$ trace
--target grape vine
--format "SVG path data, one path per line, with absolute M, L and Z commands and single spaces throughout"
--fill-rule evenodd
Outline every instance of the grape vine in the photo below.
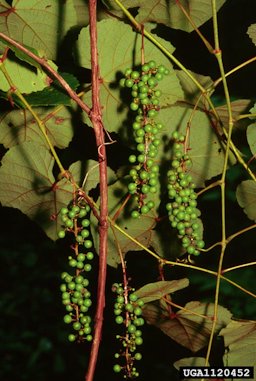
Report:
M 150 199 L 150 194 L 156 193 L 159 185 L 158 175 L 159 171 L 159 167 L 156 160 L 158 151 L 161 141 L 157 136 L 163 127 L 163 123 L 154 121 L 160 110 L 160 102 L 161 90 L 157 89 L 158 82 L 162 80 L 164 76 L 169 74 L 169 70 L 163 65 L 157 66 L 156 62 L 152 60 L 141 66 L 140 71 L 130 69 L 126 69 L 125 73 L 125 77 L 120 80 L 120 86 L 125 87 L 131 90 L 131 95 L 133 99 L 130 105 L 130 110 L 138 112 L 132 125 L 134 139 L 137 145 L 136 147 L 138 155 L 130 155 L 129 160 L 130 164 L 137 164 L 130 171 L 130 176 L 132 180 L 128 185 L 128 190 L 130 194 L 135 196 L 138 204 L 138 209 L 132 211 L 131 216 L 136 219 L 141 214 L 146 214 L 155 207 L 154 201 Z
M 76 198 L 68 207 L 63 207 L 60 211 L 62 223 L 64 229 L 57 232 L 60 239 L 64 238 L 67 234 L 73 236 L 73 243 L 71 244 L 72 254 L 68 258 L 71 269 L 71 273 L 67 272 L 63 272 L 61 276 L 64 283 L 61 284 L 60 289 L 62 292 L 62 302 L 65 307 L 67 313 L 64 317 L 65 324 L 72 324 L 75 334 L 69 334 L 68 339 L 72 342 L 76 340 L 81 342 L 84 338 L 88 341 L 92 340 L 91 316 L 88 313 L 92 303 L 91 297 L 91 293 L 88 288 L 89 284 L 86 274 L 92 270 L 91 262 L 94 257 L 93 252 L 89 250 L 94 246 L 90 237 L 90 206 Z

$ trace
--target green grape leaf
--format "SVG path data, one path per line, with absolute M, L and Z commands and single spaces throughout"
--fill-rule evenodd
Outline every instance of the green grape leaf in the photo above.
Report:
M 131 218 L 130 213 L 137 206 L 133 199 L 128 202 L 123 211 L 122 208 L 123 203 L 127 196 L 127 184 L 123 184 L 118 181 L 108 187 L 108 192 L 109 200 L 108 204 L 109 208 L 109 217 L 114 218 L 115 214 L 121 212 L 116 220 L 116 223 L 123 232 L 119 231 L 113 224 L 110 224 L 108 234 L 108 253 L 107 264 L 113 267 L 117 267 L 121 263 L 120 258 L 120 253 L 124 257 L 128 251 L 134 251 L 143 250 L 143 248 L 136 243 L 132 241 L 131 237 L 137 240 L 142 245 L 146 247 L 151 246 L 152 240 L 152 231 L 156 224 L 156 216 L 153 211 L 146 215 L 143 215 L 136 219 Z M 92 216 L 91 228 L 94 241 L 97 247 L 99 238 L 98 229 L 98 221 Z
M 177 370 L 180 370 L 180 367 L 204 367 L 205 365 L 206 359 L 202 357 L 191 357 L 187 358 L 183 358 L 179 360 L 174 362 L 173 365 Z M 187 378 L 186 376 L 186 381 L 194 381 L 194 378 Z
M 5 155 L 2 160 L 2 165 L 0 168 L 0 200 L 3 206 L 7 206 L 17 208 L 38 224 L 52 240 L 57 240 L 57 234 L 61 227 L 61 221 L 58 213 L 60 209 L 68 204 L 73 198 L 74 187 L 68 179 L 64 178 L 57 182 L 55 180 L 52 173 L 54 163 L 54 159 L 49 152 L 44 146 L 30 142 L 26 142 L 17 146 L 11 148 Z M 85 171 L 81 162 L 76 162 L 70 166 L 69 171 L 76 182 L 81 185 Z M 90 176 L 86 185 L 94 187 L 97 185 L 98 179 L 91 180 Z M 86 167 L 87 172 L 97 163 L 91 160 Z
M 247 136 L 247 140 L 251 151 L 254 156 L 256 153 L 256 122 L 249 125 L 246 132 Z
M 51 85 L 41 91 L 36 92 L 23 96 L 31 106 L 46 106 L 63 105 L 70 106 L 72 102 L 71 98 L 68 95 L 63 89 L 56 79 Z M 76 77 L 69 73 L 59 73 L 62 77 L 69 85 L 74 91 L 79 87 L 79 82 Z
M 127 8 L 132 8 L 139 7 L 138 14 L 135 19 L 139 22 L 143 24 L 150 21 L 163 24 L 175 29 L 180 29 L 187 32 L 193 31 L 194 29 L 190 22 L 184 14 L 176 0 L 154 0 L 150 1 L 146 0 L 123 0 L 122 5 Z M 212 8 L 211 3 L 207 0 L 180 0 L 179 2 L 184 8 L 196 27 L 198 27 L 204 23 L 212 17 Z M 111 0 L 105 1 L 103 2 L 108 6 L 118 11 L 121 9 Z M 218 11 L 223 4 L 224 4 L 226 0 L 216 0 L 216 7 Z
M 77 25 L 81 27 L 81 26 L 85 26 L 89 24 L 89 13 L 88 6 L 84 0 L 73 0 L 75 10 L 76 14 L 77 21 Z
M 18 61 L 18 60 L 7 57 L 4 61 L 0 67 L 4 67 L 7 72 L 10 79 L 16 88 L 22 93 L 28 94 L 32 92 L 40 91 L 49 86 L 50 84 L 50 79 L 46 73 L 40 69 L 29 66 L 22 61 Z M 3 71 L 0 69 L 0 90 L 7 92 L 10 90 L 10 84 L 6 78 Z M 57 66 L 51 61 L 47 61 L 53 69 L 57 70 Z
M 239 363 L 239 366 L 252 366 L 256 367 L 256 325 L 255 321 L 238 321 L 232 320 L 227 326 L 220 331 L 219 335 L 224 337 L 224 341 L 225 347 L 228 349 L 225 353 L 223 357 L 224 366 L 237 366 Z
M 148 324 L 152 324 L 159 328 L 168 336 L 183 346 L 194 352 L 196 352 L 207 345 L 211 333 L 212 325 L 212 320 L 214 313 L 214 303 L 201 303 L 197 301 L 193 301 L 186 304 L 183 310 L 177 312 L 174 317 L 170 318 L 169 312 L 160 305 L 156 305 L 151 303 L 147 304 L 143 309 L 143 315 Z M 224 327 L 230 322 L 232 314 L 225 308 L 219 305 L 218 310 L 217 323 L 215 329 L 215 333 L 219 332 Z
M 32 141 L 48 148 L 47 143 L 32 114 L 28 110 L 22 109 L 24 110 L 12 110 L 0 115 L 0 122 L 1 126 L 0 131 L 0 141 L 7 149 L 15 145 L 28 141 Z M 60 109 L 48 108 L 35 108 L 34 111 L 41 120 L 45 122 L 46 131 L 49 138 L 53 145 L 62 148 L 67 147 L 73 137 L 72 118 L 72 108 L 61 107 Z
M 105 127 L 108 131 L 113 131 L 117 132 L 125 121 L 127 122 L 127 116 L 129 109 L 128 105 L 124 106 L 121 97 L 121 90 L 119 84 L 119 80 L 124 74 L 125 69 L 128 67 L 139 65 L 141 61 L 141 38 L 134 32 L 130 26 L 115 20 L 103 20 L 97 24 L 98 26 L 98 41 L 99 63 L 101 71 L 101 80 L 100 95 L 103 112 L 103 119 Z M 159 64 L 163 64 L 170 70 L 170 74 L 160 82 L 159 87 L 162 93 L 161 100 L 161 105 L 173 104 L 179 99 L 183 99 L 183 93 L 175 72 L 168 59 L 153 43 L 146 39 L 144 40 L 145 55 L 145 60 L 154 60 Z M 89 28 L 82 28 L 78 40 L 78 50 L 80 55 L 79 59 L 80 65 L 88 69 L 91 67 L 90 54 L 90 43 Z M 157 41 L 162 43 L 170 52 L 175 51 L 173 47 L 163 39 L 156 37 Z M 91 90 L 85 94 L 83 99 L 87 105 L 91 105 Z M 88 117 L 85 121 L 89 124 Z M 106 45 L 106 35 L 108 38 Z
M 256 183 L 252 180 L 248 180 L 241 182 L 238 186 L 236 192 L 236 197 L 239 204 L 243 209 L 249 219 L 256 221 Z
M 195 104 L 198 100 L 198 99 L 201 94 L 201 92 L 196 85 L 191 79 L 184 71 L 180 70 L 176 70 L 176 73 L 181 85 L 184 92 L 184 94 L 185 100 L 191 104 Z M 193 72 L 191 71 L 187 71 L 206 89 L 210 88 L 213 84 L 213 80 L 208 76 L 204 76 Z M 206 102 L 204 97 L 201 97 L 201 99 L 198 104 L 202 107 L 207 108 L 208 108 L 207 102 Z
M 231 102 L 232 115 L 234 123 L 233 127 L 234 129 L 241 128 L 245 126 L 245 124 L 248 124 L 248 121 L 244 119 L 240 120 L 239 121 L 239 116 L 243 113 L 247 112 L 249 107 L 251 103 L 251 100 L 247 99 L 240 99 Z M 227 105 L 225 104 L 226 105 L 216 107 L 216 110 L 221 120 L 223 127 L 227 129 L 228 131 L 229 125 L 229 119 Z
M 60 6 L 59 2 L 55 0 L 14 0 L 11 8 L 6 2 L 1 1 L 0 6 L 0 31 L 17 41 L 38 50 L 41 54 L 49 59 L 56 59 L 59 45 L 62 41 L 62 39 L 71 27 L 75 26 L 77 21 L 75 9 L 72 0 L 66 0 L 64 4 Z
M 160 299 L 166 295 L 173 293 L 188 286 L 189 285 L 189 281 L 186 277 L 182 279 L 175 280 L 169 281 L 157 281 L 159 282 L 150 283 L 144 286 L 137 290 L 136 289 L 136 294 L 138 298 L 144 301 L 144 303 L 152 302 L 152 301 Z
M 254 44 L 255 46 L 256 44 L 256 24 L 251 24 L 248 29 L 247 32 L 247 33 Z
M 168 147 L 172 133 L 177 130 L 185 135 L 190 122 L 189 149 L 188 153 L 192 161 L 192 167 L 189 171 L 197 188 L 198 187 L 203 187 L 205 180 L 209 179 L 221 173 L 223 169 L 224 157 L 225 153 L 223 144 L 218 139 L 207 114 L 201 111 L 193 111 L 192 109 L 179 106 L 173 106 L 161 110 L 158 119 L 165 125 L 161 132 L 163 140 L 167 141 L 167 152 L 172 152 Z M 234 155 L 230 153 L 229 156 L 229 162 L 232 166 L 236 161 Z M 165 160 L 171 160 L 171 155 L 165 154 Z

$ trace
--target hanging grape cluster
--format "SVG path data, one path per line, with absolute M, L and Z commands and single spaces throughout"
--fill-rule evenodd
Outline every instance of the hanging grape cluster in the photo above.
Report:
M 115 353 L 115 359 L 120 360 L 113 367 L 114 372 L 118 373 L 122 371 L 124 379 L 130 379 L 138 377 L 139 375 L 134 363 L 142 358 L 141 353 L 137 351 L 137 347 L 143 344 L 141 327 L 144 325 L 144 320 L 142 317 L 142 307 L 145 303 L 143 301 L 138 299 L 133 289 L 125 290 L 122 284 L 115 283 L 112 288 L 117 295 L 114 307 L 115 320 L 117 324 L 123 327 L 123 333 L 115 337 L 122 343 L 122 348 L 119 353 Z
M 195 185 L 192 180 L 192 176 L 188 172 L 188 170 L 191 165 L 191 161 L 188 154 L 184 153 L 185 136 L 175 131 L 172 136 L 174 142 L 173 147 L 173 157 L 171 165 L 173 167 L 168 172 L 168 193 L 170 201 L 168 202 L 166 206 L 171 224 L 172 227 L 178 229 L 178 237 L 180 238 L 183 247 L 189 255 L 199 255 L 201 250 L 204 246 L 204 242 L 201 238 L 200 225 L 200 219 L 199 221 L 200 212 L 197 206 L 197 195 L 195 192 Z
M 64 322 L 73 326 L 74 333 L 69 334 L 68 339 L 72 342 L 76 340 L 81 341 L 85 340 L 92 341 L 91 328 L 91 318 L 88 311 L 92 303 L 90 291 L 88 289 L 89 283 L 86 274 L 92 270 L 91 262 L 94 257 L 93 252 L 89 250 L 93 247 L 93 242 L 89 239 L 90 235 L 89 229 L 90 223 L 88 217 L 90 213 L 90 207 L 85 203 L 76 202 L 67 207 L 63 207 L 60 211 L 61 218 L 64 228 L 58 232 L 59 238 L 64 238 L 67 233 L 73 235 L 74 239 L 72 247 L 73 255 L 69 256 L 69 265 L 71 268 L 71 272 L 63 272 L 61 276 L 63 282 L 60 287 L 62 294 L 62 302 L 65 307 L 67 313 L 64 317 Z
M 128 184 L 128 190 L 130 194 L 135 195 L 138 203 L 138 208 L 132 212 L 132 217 L 137 218 L 141 214 L 146 214 L 155 206 L 154 201 L 148 196 L 157 192 L 159 167 L 156 162 L 156 158 L 158 153 L 158 149 L 161 142 L 157 136 L 163 127 L 162 123 L 156 122 L 155 119 L 160 109 L 160 103 L 159 99 L 161 95 L 161 91 L 157 88 L 158 82 L 162 80 L 164 76 L 169 74 L 169 70 L 162 65 L 157 66 L 155 61 L 152 60 L 147 63 L 143 64 L 140 71 L 129 69 L 126 70 L 125 77 L 120 80 L 120 85 L 131 90 L 132 101 L 130 105 L 130 109 L 138 113 L 132 125 L 134 138 L 137 145 L 137 155 L 130 155 L 129 160 L 130 164 L 136 164 L 130 171 L 130 176 L 132 181 Z

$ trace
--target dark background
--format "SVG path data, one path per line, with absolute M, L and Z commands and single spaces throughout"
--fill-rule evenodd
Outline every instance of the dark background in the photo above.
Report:
M 85 374 L 90 346 L 86 344 L 77 345 L 68 342 L 66 338 L 69 332 L 69 327 L 63 323 L 64 308 L 61 303 L 61 294 L 59 290 L 61 272 L 66 269 L 68 249 L 64 242 L 51 242 L 40 229 L 18 210 L 7 208 L 1 208 L 0 253 L 0 266 L 1 270 L 0 285 L 1 289 L 0 312 L 0 380 L 7 381 L 82 380 Z M 256 54 L 256 49 L 246 33 L 249 26 L 256 21 L 256 0 L 228 0 L 219 13 L 220 39 L 226 71 Z M 152 326 L 144 326 L 144 344 L 141 349 L 144 358 L 137 367 L 141 374 L 140 380 L 178 380 L 177 374 L 171 364 L 180 358 L 193 356 L 190 352 L 176 343 Z M 173 45 L 177 47 L 175 55 L 188 68 L 198 73 L 218 78 L 218 68 L 214 57 L 208 54 L 195 33 L 188 34 L 181 31 L 171 31 L 164 27 L 158 27 L 158 33 L 162 36 L 169 36 Z M 107 301 L 102 342 L 95 381 L 122 379 L 112 373 L 116 342 L 115 338 L 116 330 L 112 311 L 113 297 L 111 290 L 112 282 L 121 281 L 121 271 L 109 268 L 107 283 Z M 177 302 L 181 304 L 191 300 L 214 301 L 214 279 L 196 272 L 172 269 L 165 274 L 171 279 L 188 276 L 192 285 L 181 293 Z M 216 190 L 201 198 L 200 203 L 204 225 L 206 246 L 220 239 L 220 195 Z M 228 174 L 227 230 L 229 234 L 251 224 L 235 201 L 235 186 L 246 176 L 239 166 L 235 166 Z M 252 299 L 234 289 L 226 283 L 222 283 L 220 303 L 231 311 L 236 318 L 255 319 L 256 306 Z M 145 254 L 136 252 L 127 254 L 128 272 L 132 279 L 132 283 L 136 288 L 159 278 L 155 262 Z M 256 64 L 252 64 L 227 79 L 232 97 L 255 99 L 256 78 Z M 253 230 L 230 244 L 226 254 L 225 267 L 254 260 L 255 234 Z M 253 270 L 249 268 L 242 271 L 234 272 L 229 277 L 255 292 Z M 77 133 L 67 152 L 63 152 L 63 159 L 83 157 L 84 146 L 76 146 L 84 138 Z M 71 56 L 62 57 L 60 53 L 59 66 L 76 74 L 78 78 L 86 73 L 79 68 L 74 67 Z M 221 365 L 221 358 L 224 350 L 223 343 L 216 338 L 213 349 L 212 364 Z M 198 264 L 214 268 L 216 264 L 216 251 L 206 257 L 198 259 Z M 201 27 L 201 31 L 212 41 L 211 21 Z M 95 259 L 94 272 L 91 276 L 94 296 L 96 289 L 97 259 Z M 221 85 L 216 91 L 219 101 L 223 99 Z M 110 162 L 114 151 L 109 151 Z M 205 355 L 203 351 L 196 355 Z M 93 144 L 93 135 L 90 142 Z

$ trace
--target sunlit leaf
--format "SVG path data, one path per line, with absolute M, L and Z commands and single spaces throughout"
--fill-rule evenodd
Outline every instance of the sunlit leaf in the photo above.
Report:
M 247 129 L 246 134 L 247 132 L 247 140 L 251 151 L 253 155 L 256 155 L 256 122 L 251 124 L 247 127 Z
M 136 17 L 137 21 L 143 24 L 146 22 L 152 21 L 164 24 L 169 27 L 189 32 L 193 31 L 193 27 L 182 11 L 179 5 L 183 6 L 196 27 L 198 27 L 212 17 L 212 8 L 211 3 L 207 0 L 179 0 L 181 1 L 173 0 L 166 1 L 164 0 L 154 0 L 150 1 L 146 0 L 123 0 L 122 3 L 126 8 L 130 8 L 139 7 L 138 14 Z M 105 4 L 119 11 L 119 7 L 115 4 L 114 0 L 104 0 Z M 216 5 L 217 11 L 225 2 L 225 0 L 217 0 Z
M 247 180 L 242 182 L 241 183 L 237 188 L 236 194 L 237 200 L 239 204 L 244 210 L 249 219 L 256 221 L 256 183 L 252 180 Z
M 156 326 L 159 328 L 168 336 L 193 352 L 196 352 L 204 347 L 208 342 L 212 327 L 214 312 L 214 303 L 202 303 L 194 301 L 186 304 L 185 309 L 179 311 L 171 317 L 169 313 L 158 306 L 151 303 L 147 304 L 143 309 L 143 314 L 147 322 Z M 219 305 L 218 310 L 217 323 L 215 329 L 216 333 L 230 322 L 231 318 L 231 313 L 225 308 Z
M 57 80 L 49 86 L 45 88 L 41 91 L 32 93 L 27 96 L 25 95 L 24 97 L 31 106 L 44 106 L 65 105 L 70 106 L 72 101 L 68 95 L 59 84 Z M 62 77 L 69 85 L 75 91 L 79 85 L 79 83 L 75 76 L 69 73 L 60 73 Z
M 30 46 L 36 49 L 49 59 L 55 59 L 59 45 L 63 37 L 71 27 L 76 25 L 76 14 L 72 0 L 67 0 L 61 5 L 57 0 L 14 0 L 11 7 L 4 1 L 0 1 L 0 32 L 4 33 L 15 40 L 28 46 Z
M 201 367 L 205 366 L 205 363 L 206 359 L 202 357 L 191 357 L 187 358 L 183 358 L 173 363 L 173 365 L 178 371 L 180 368 L 181 367 Z M 186 376 L 186 381 L 194 381 L 194 378 L 187 378 Z
M 198 103 L 198 104 L 206 109 L 210 108 L 209 107 L 206 102 L 204 97 L 201 97 L 201 100 L 198 102 L 198 99 L 201 94 L 201 92 L 199 88 L 198 87 L 184 71 L 180 70 L 176 70 L 176 73 L 178 77 L 184 92 L 184 96 L 186 100 L 192 104 L 196 104 L 197 101 Z M 213 83 L 212 79 L 208 76 L 204 76 L 190 71 L 189 72 L 200 84 L 202 86 L 206 89 L 210 88 L 213 84 Z
M 57 182 L 55 180 L 52 173 L 54 162 L 53 158 L 49 152 L 44 146 L 29 141 L 13 147 L 7 152 L 2 160 L 2 165 L 0 168 L 0 200 L 3 206 L 9 206 L 17 208 L 42 227 L 46 234 L 53 240 L 57 240 L 57 233 L 61 227 L 61 222 L 59 218 L 59 210 L 70 202 L 73 197 L 74 187 L 68 179 L 64 178 Z M 79 161 L 71 165 L 69 170 L 73 177 L 74 181 L 81 184 L 83 178 L 86 170 Z M 97 181 L 93 180 L 89 184 L 94 187 Z M 95 161 L 89 164 L 95 166 Z
M 247 33 L 251 39 L 255 46 L 256 44 L 256 24 L 251 24 L 248 29 L 247 32 Z
M 137 290 L 136 291 L 136 295 L 146 303 L 151 302 L 155 300 L 158 300 L 164 296 L 175 292 L 188 286 L 189 285 L 189 281 L 186 277 L 182 279 L 175 280 L 169 281 L 160 281 L 152 283 L 150 283 L 144 286 Z
M 220 335 L 223 336 L 225 346 L 229 350 L 224 354 L 223 359 L 224 365 L 233 366 L 237 366 L 239 363 L 239 366 L 252 366 L 256 367 L 256 321 L 238 321 L 232 320 L 227 326 L 220 331 Z
M 108 187 L 108 191 L 109 200 L 108 204 L 110 217 L 113 218 L 116 214 L 115 221 L 116 223 L 125 233 L 120 232 L 113 224 L 109 226 L 108 237 L 108 253 L 107 264 L 113 267 L 117 267 L 120 262 L 120 255 L 124 256 L 129 251 L 143 250 L 143 248 L 136 243 L 132 241 L 130 237 L 134 238 L 142 245 L 146 247 L 150 246 L 152 242 L 152 233 L 156 223 L 156 215 L 152 212 L 147 215 L 143 215 L 136 219 L 131 218 L 130 214 L 134 207 L 135 209 L 137 204 L 133 201 L 127 204 L 125 209 L 123 210 L 122 206 L 124 201 L 127 196 L 127 185 L 117 182 Z M 98 222 L 94 217 L 92 220 L 92 234 L 97 247 L 99 237 L 98 234 Z
M 206 179 L 209 179 L 221 173 L 223 169 L 225 150 L 224 152 L 225 147 L 218 139 L 207 114 L 201 111 L 193 111 L 192 109 L 178 106 L 173 106 L 161 110 L 159 117 L 159 120 L 165 125 L 161 132 L 164 140 L 167 144 L 167 149 L 172 135 L 173 131 L 177 130 L 185 135 L 188 130 L 189 132 L 189 146 L 188 153 L 192 161 L 192 166 L 189 170 L 197 187 L 203 187 Z M 230 164 L 234 164 L 235 160 L 234 155 L 229 153 Z M 168 160 L 168 154 L 165 159 Z M 171 158 L 169 154 L 169 160 Z
M 32 67 L 22 61 L 6 58 L 2 64 L 8 74 L 9 79 L 11 80 L 14 87 L 18 89 L 22 93 L 28 94 L 32 92 L 40 91 L 49 86 L 50 84 L 50 80 L 47 74 L 43 71 L 37 68 Z M 4 73 L 1 69 L 0 72 L 0 90 L 6 92 L 10 90 L 11 86 Z M 52 62 L 48 61 L 49 64 L 57 71 L 57 66 Z
M 12 110 L 0 115 L 0 121 L 1 125 L 0 132 L 0 141 L 7 149 L 17 144 L 29 141 L 37 142 L 41 145 L 48 147 L 47 143 L 32 114 L 27 110 Z M 54 146 L 61 148 L 67 147 L 73 137 L 72 118 L 72 108 L 61 107 L 60 109 L 48 108 L 35 108 L 34 110 L 40 119 L 44 121 L 48 137 Z
M 119 80 L 124 74 L 125 69 L 132 66 L 133 67 L 141 63 L 141 38 L 129 25 L 113 20 L 104 20 L 98 23 L 98 49 L 101 79 L 102 81 L 100 89 L 101 102 L 103 109 L 103 117 L 105 128 L 109 131 L 118 131 L 126 120 L 129 108 L 129 105 L 124 105 L 120 96 L 120 91 Z M 169 61 L 153 43 L 145 39 L 144 42 L 145 56 L 145 60 L 154 60 L 159 64 L 163 64 L 170 70 L 170 74 L 161 81 L 159 87 L 162 91 L 161 104 L 163 105 L 175 103 L 179 99 L 183 97 L 183 94 L 175 72 L 172 67 Z M 80 65 L 88 69 L 91 67 L 90 54 L 90 43 L 89 28 L 83 28 L 79 36 L 78 43 L 79 59 Z M 170 43 L 158 37 L 156 37 L 171 53 L 174 49 Z M 83 100 L 89 105 L 91 101 L 91 92 L 88 92 Z M 106 35 L 108 39 L 106 44 Z
M 248 124 L 248 121 L 244 120 L 245 119 L 239 120 L 239 116 L 247 111 L 250 104 L 251 104 L 251 100 L 247 99 L 240 99 L 231 102 L 232 116 L 233 122 L 234 124 L 233 129 L 241 127 L 246 123 Z M 224 106 L 220 106 L 216 107 L 216 110 L 219 116 L 224 127 L 224 128 L 228 129 L 229 127 L 229 121 L 228 110 L 226 105 L 222 105 Z

